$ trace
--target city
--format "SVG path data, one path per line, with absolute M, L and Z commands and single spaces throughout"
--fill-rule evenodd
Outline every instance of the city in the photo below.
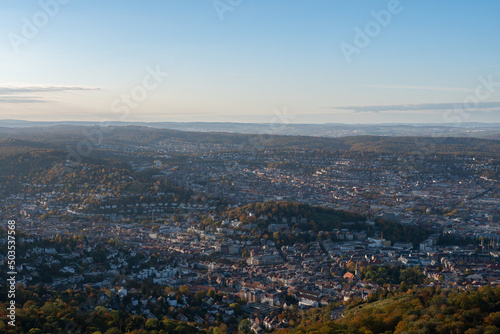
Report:
M 0 2 L 0 311 L 0 334 L 500 334 L 500 57 L 498 1 L 367 0 L 347 1 L 252 0 L 160 1 L 37 0 Z
M 150 319 L 169 319 L 193 324 L 201 329 L 223 324 L 230 328 L 248 317 L 252 331 L 258 333 L 292 327 L 300 317 L 300 311 L 329 307 L 332 319 L 343 319 L 346 305 L 369 301 L 384 291 L 407 291 L 413 288 L 457 288 L 463 291 L 500 283 L 499 248 L 500 203 L 498 199 L 499 152 L 494 145 L 482 152 L 472 149 L 462 154 L 453 153 L 460 142 L 442 143 L 450 153 L 391 153 L 368 146 L 374 138 L 365 139 L 363 148 L 312 149 L 304 138 L 303 149 L 276 146 L 249 151 L 245 145 L 226 144 L 222 134 L 219 143 L 201 143 L 196 140 L 161 140 L 151 144 L 127 145 L 110 133 L 90 156 L 74 162 L 47 139 L 43 142 L 3 139 L 4 159 L 17 162 L 2 172 L 4 180 L 0 204 L 2 220 L 17 218 L 19 252 L 17 272 L 18 283 L 56 292 L 93 290 L 99 296 L 96 305 Z M 22 164 L 31 164 L 27 172 L 22 172 Z M 6 264 L 7 256 L 0 255 L 0 264 Z M 419 147 L 418 139 L 412 139 L 415 150 Z M 137 133 L 146 132 L 148 128 L 136 128 Z

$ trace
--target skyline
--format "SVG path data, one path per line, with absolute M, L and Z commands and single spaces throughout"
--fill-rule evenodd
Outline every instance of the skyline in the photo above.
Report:
M 113 2 L 46 0 L 27 4 L 7 1 L 0 4 L 0 58 L 0 118 L 36 121 L 76 121 L 215 122 L 267 123 L 280 112 L 291 123 L 427 123 L 500 122 L 500 78 L 498 56 L 500 47 L 494 42 L 500 27 L 495 15 L 500 5 L 490 0 L 480 4 L 400 0 L 373 4 L 366 1 L 351 3 L 320 1 L 313 3 L 277 1 L 270 3 L 262 1 L 168 1 L 146 7 L 134 1 Z

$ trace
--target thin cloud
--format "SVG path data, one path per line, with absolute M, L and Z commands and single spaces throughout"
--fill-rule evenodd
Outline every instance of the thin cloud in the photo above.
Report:
M 0 103 L 12 103 L 16 104 L 29 103 L 45 103 L 49 101 L 41 99 L 36 98 L 24 97 L 9 97 L 11 98 L 0 97 Z
M 425 86 L 421 86 L 399 85 L 374 85 L 372 86 L 368 86 L 366 87 L 373 88 L 394 89 L 418 90 L 444 91 L 449 92 L 471 92 L 474 90 L 469 88 L 453 87 L 443 87 Z
M 74 87 L 72 86 L 40 86 L 22 87 L 18 87 L 0 86 L 0 95 L 12 94 L 23 93 L 28 93 L 51 92 L 70 91 L 79 90 L 99 90 L 99 88 Z
M 4 86 L 0 86 L 0 103 L 14 103 L 18 104 L 27 103 L 45 103 L 51 101 L 44 96 L 41 96 L 41 94 L 70 91 L 82 91 L 99 90 L 100 88 L 79 87 L 71 86 L 32 86 L 20 87 Z
M 500 102 L 481 102 L 473 106 L 465 105 L 462 103 L 437 103 L 415 104 L 387 105 L 358 106 L 334 107 L 330 107 L 329 109 L 350 111 L 358 113 L 368 113 L 391 112 L 400 111 L 404 112 L 413 111 L 438 111 L 458 109 L 478 109 L 494 111 L 500 110 Z

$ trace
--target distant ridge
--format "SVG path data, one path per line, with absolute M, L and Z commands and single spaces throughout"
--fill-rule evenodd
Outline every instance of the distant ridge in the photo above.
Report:
M 340 136 L 336 137 L 274 134 L 270 135 L 248 134 L 239 133 L 190 131 L 139 126 L 113 126 L 101 129 L 74 125 L 59 125 L 50 127 L 0 128 L 0 147 L 20 146 L 27 147 L 37 147 L 38 143 L 48 143 L 51 148 L 59 148 L 76 147 L 83 142 L 100 141 L 93 146 L 95 150 L 104 149 L 111 147 L 136 146 L 155 146 L 164 140 L 187 143 L 194 146 L 211 144 L 220 145 L 230 151 L 235 150 L 252 152 L 256 150 L 273 149 L 300 150 L 322 150 L 326 149 L 361 152 L 372 152 L 394 154 L 435 154 L 485 156 L 500 157 L 500 139 L 452 136 L 449 132 L 446 136 L 396 136 L 357 134 Z
M 257 134 L 292 135 L 322 137 L 339 137 L 363 135 L 386 136 L 423 136 L 468 137 L 500 140 L 500 123 L 463 123 L 458 126 L 454 124 L 416 123 L 406 123 L 398 124 L 394 123 L 380 124 L 348 124 L 336 123 L 314 124 L 288 124 L 248 123 L 220 122 L 128 122 L 114 121 L 105 123 L 81 121 L 33 121 L 6 119 L 0 121 L 0 128 L 14 129 L 19 128 L 41 128 L 63 126 L 112 126 L 116 127 L 133 126 L 196 132 L 217 132 L 224 133 Z

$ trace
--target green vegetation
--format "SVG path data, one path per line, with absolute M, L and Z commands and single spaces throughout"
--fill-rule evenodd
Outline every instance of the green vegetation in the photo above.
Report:
M 292 226 L 304 231 L 311 230 L 317 232 L 322 230 L 329 231 L 338 228 L 342 228 L 345 222 L 363 224 L 367 217 L 350 212 L 323 207 L 313 206 L 292 202 L 280 202 L 271 201 L 262 203 L 254 203 L 228 210 L 225 214 L 230 219 L 238 219 L 245 224 L 256 224 L 263 229 L 272 223 L 280 223 L 287 222 Z
M 393 242 L 411 242 L 416 248 L 423 241 L 433 232 L 427 229 L 417 226 L 412 226 L 404 225 L 386 220 L 382 219 L 377 219 L 376 221 L 377 227 L 382 234 L 384 238 Z
M 276 242 L 278 246 L 304 242 L 314 241 L 319 232 L 325 232 L 322 236 L 334 238 L 331 232 L 337 229 L 349 227 L 350 230 L 356 231 L 360 231 L 368 228 L 365 216 L 351 212 L 333 209 L 325 207 L 313 206 L 294 202 L 276 201 L 254 203 L 225 210 L 220 214 L 224 217 L 230 220 L 237 220 L 241 222 L 240 229 L 249 230 L 253 238 L 262 238 L 272 240 Z M 221 224 L 210 220 L 206 220 L 204 224 L 211 225 Z M 274 224 L 273 231 L 268 230 L 272 224 Z M 276 226 L 280 226 L 279 230 L 275 230 Z
M 126 145 L 147 145 L 154 144 L 166 138 L 172 140 L 196 144 L 216 144 L 239 145 L 243 150 L 258 147 L 265 149 L 318 149 L 341 150 L 345 151 L 402 154 L 402 155 L 428 153 L 462 156 L 467 155 L 482 156 L 486 155 L 499 157 L 500 147 L 500 142 L 496 140 L 469 138 L 458 138 L 444 137 L 439 139 L 427 137 L 358 136 L 335 138 L 300 136 L 290 136 L 268 135 L 263 136 L 246 134 L 194 132 L 132 126 L 99 128 L 91 127 L 67 126 L 58 126 L 57 128 L 3 129 L 0 138 L 12 138 L 21 137 L 34 141 L 44 140 L 53 144 L 64 147 L 69 144 L 75 146 L 83 140 L 88 140 L 86 133 L 98 134 L 103 144 Z
M 312 310 L 304 313 L 300 325 L 293 329 L 285 329 L 277 332 L 281 334 L 324 333 L 347 333 L 351 334 L 372 333 L 396 334 L 411 333 L 428 333 L 445 334 L 454 333 L 463 334 L 484 333 L 491 334 L 500 332 L 500 287 L 485 286 L 475 290 L 463 291 L 430 287 L 419 289 L 412 288 L 406 292 L 393 293 L 385 291 L 379 295 L 377 300 L 371 295 L 367 302 L 362 303 L 358 300 L 351 300 L 343 312 L 345 317 L 335 322 L 331 319 L 330 314 L 334 309 L 333 305 L 320 310 Z
M 278 334 L 327 333 L 359 334 L 364 333 L 431 333 L 444 334 L 453 333 L 464 334 L 481 333 L 490 334 L 500 332 L 500 287 L 484 286 L 478 289 L 472 289 L 467 291 L 430 287 L 419 288 L 413 287 L 404 292 L 397 292 L 380 289 L 377 293 L 370 295 L 366 301 L 351 298 L 344 309 L 338 309 L 339 304 L 332 304 L 327 307 L 309 310 L 301 314 L 288 315 L 290 322 L 290 328 L 277 330 Z M 208 334 L 221 333 L 250 333 L 250 322 L 243 317 L 239 322 L 227 325 L 219 320 L 211 326 L 196 327 L 192 324 L 169 319 L 167 315 L 148 319 L 142 316 L 132 314 L 125 309 L 130 301 L 126 299 L 121 300 L 114 296 L 107 290 L 94 290 L 88 287 L 86 291 L 48 291 L 42 284 L 29 290 L 18 284 L 17 305 L 17 327 L 11 333 L 61 333 L 75 330 L 80 333 L 161 333 L 187 334 L 204 333 Z M 155 289 L 155 294 L 176 295 L 179 301 L 181 296 L 191 296 L 194 304 L 199 304 L 208 294 L 203 291 L 192 293 L 186 286 L 176 290 L 167 288 L 163 291 Z M 6 320 L 6 309 L 5 300 L 0 300 L 0 317 Z M 338 310 L 343 313 L 343 318 L 335 321 L 331 316 Z M 0 329 L 7 330 L 6 323 L 3 319 L 0 323 Z M 240 305 L 235 303 L 230 306 L 239 312 Z M 151 291 L 152 286 L 141 286 L 142 290 Z M 109 309 L 109 303 L 116 305 L 117 309 Z M 192 314 L 189 307 L 185 314 Z M 218 295 L 212 294 L 218 300 Z
M 126 305 L 116 300 L 110 301 L 118 304 L 120 311 L 112 310 L 102 305 L 102 300 L 108 300 L 110 295 L 109 291 L 98 291 L 88 288 L 86 292 L 75 292 L 68 290 L 63 292 L 47 291 L 43 285 L 39 285 L 34 291 L 26 290 L 19 284 L 17 288 L 17 303 L 16 326 L 10 333 L 111 333 L 160 333 L 193 334 L 200 332 L 197 328 L 182 322 L 170 320 L 166 317 L 159 319 L 148 319 L 139 315 L 134 315 L 124 309 Z M 1 308 L 0 315 L 1 319 L 6 319 L 6 304 L 3 299 L 0 303 Z M 7 323 L 0 320 L 0 330 L 7 330 Z
M 360 267 L 361 279 L 366 279 L 368 283 L 374 282 L 381 286 L 388 284 L 398 285 L 402 286 L 401 290 L 406 291 L 407 288 L 415 285 L 419 285 L 423 284 L 425 280 L 425 276 L 423 275 L 421 267 L 413 267 L 406 268 L 398 266 L 381 266 L 371 265 L 366 268 Z

